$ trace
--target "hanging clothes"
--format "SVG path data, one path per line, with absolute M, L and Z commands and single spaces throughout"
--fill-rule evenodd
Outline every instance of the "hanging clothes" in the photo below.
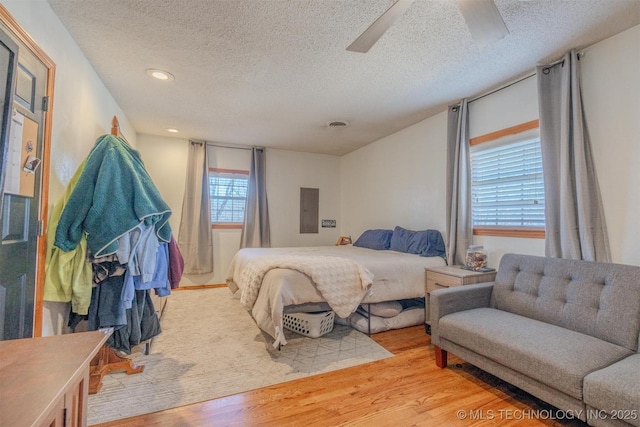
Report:
M 56 302 L 71 302 L 72 312 L 81 315 L 86 315 L 91 301 L 92 273 L 92 266 L 87 260 L 87 241 L 84 232 L 80 237 L 78 245 L 67 253 L 54 245 L 55 234 L 61 214 L 84 169 L 85 161 L 83 161 L 78 168 L 71 180 L 63 196 L 52 208 L 49 220 L 47 239 L 47 249 L 45 263 L 44 300 Z
M 147 291 L 134 291 L 131 308 L 125 309 L 120 302 L 120 297 L 124 280 L 124 276 L 114 276 L 107 279 L 99 285 L 93 288 L 93 296 L 88 317 L 88 330 L 95 330 L 113 326 L 114 332 L 105 343 L 115 350 L 130 354 L 133 347 L 156 336 L 161 333 L 161 327 L 152 302 L 147 295 Z
M 165 203 L 146 170 L 138 152 L 130 147 L 123 140 L 112 135 L 102 135 L 97 141 L 86 160 L 85 167 L 62 212 L 55 235 L 55 245 L 65 251 L 74 249 L 86 231 L 88 248 L 98 257 L 117 252 L 119 238 L 137 227 L 141 223 L 154 227 L 158 239 L 163 242 L 170 242 L 171 230 L 168 220 L 171 213 L 169 206 Z
M 156 269 L 156 260 L 159 243 L 152 226 L 148 226 L 143 223 L 120 238 L 118 242 L 119 244 L 116 254 L 119 260 L 127 264 L 127 268 L 130 274 L 137 276 L 142 275 L 144 281 L 150 281 L 152 278 Z
M 122 289 L 124 284 L 124 275 L 106 277 L 102 282 L 93 288 L 91 304 L 89 309 L 88 320 L 88 330 L 92 331 L 103 328 L 112 327 L 116 330 L 127 324 L 127 316 L 125 307 L 121 300 Z
M 54 209 L 55 232 L 50 233 L 52 252 L 50 267 L 54 285 L 57 259 L 66 260 L 67 255 L 77 262 L 64 264 L 74 271 L 64 273 L 79 278 L 88 294 L 88 303 L 77 304 L 85 313 L 79 313 L 73 306 L 72 313 L 86 315 L 89 331 L 113 326 L 114 332 L 106 344 L 116 350 L 130 353 L 132 347 L 159 334 L 161 330 L 158 317 L 147 293 L 150 288 L 161 296 L 170 294 L 169 271 L 169 243 L 173 237 L 168 221 L 171 211 L 150 178 L 138 153 L 123 140 L 113 135 L 99 137 L 89 155 L 70 183 L 62 203 Z M 49 286 L 51 294 L 64 286 L 56 287 Z M 70 322 L 76 322 L 80 316 L 70 316 Z M 72 286 L 70 299 L 74 300 L 75 290 Z M 70 298 L 65 287 L 62 296 Z M 88 269 L 85 256 L 92 261 Z
M 156 259 L 154 264 L 156 269 L 151 276 L 146 278 L 142 275 L 135 275 L 135 272 L 128 268 L 125 275 L 124 284 L 122 291 L 122 300 L 127 308 L 131 307 L 134 291 L 155 289 L 156 294 L 161 297 L 170 295 L 171 291 L 170 284 L 168 278 L 168 244 L 164 243 L 158 247 L 155 255 Z
M 169 244 L 168 248 L 169 254 L 169 280 L 171 289 L 175 289 L 179 287 L 180 281 L 184 271 L 184 260 L 176 240 L 172 234 Z
M 106 343 L 110 348 L 130 354 L 131 348 L 141 342 L 154 337 L 161 332 L 160 324 L 151 300 L 147 295 L 147 290 L 138 291 L 131 285 L 131 295 L 125 300 L 124 296 L 127 292 L 129 270 L 125 264 L 121 264 L 116 255 L 114 254 L 92 260 L 94 284 L 88 318 L 88 330 L 95 330 L 113 326 L 114 332 Z M 166 264 L 157 263 L 161 269 L 166 271 Z M 169 287 L 165 272 L 165 287 Z
M 133 347 L 143 342 L 153 338 L 161 333 L 161 326 L 152 302 L 148 295 L 147 291 L 135 291 L 132 308 L 126 310 L 127 321 L 125 325 L 114 332 L 105 344 L 112 348 L 130 354 Z

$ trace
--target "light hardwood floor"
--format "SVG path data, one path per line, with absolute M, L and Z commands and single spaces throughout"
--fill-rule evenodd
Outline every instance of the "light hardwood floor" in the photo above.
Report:
M 436 368 L 433 349 L 422 325 L 373 335 L 375 340 L 394 354 L 392 358 L 217 399 L 136 417 L 99 424 L 103 427 L 124 426 L 166 427 L 181 426 L 377 426 L 587 426 L 579 421 L 562 419 L 562 414 L 554 408 L 450 355 L 448 369 Z

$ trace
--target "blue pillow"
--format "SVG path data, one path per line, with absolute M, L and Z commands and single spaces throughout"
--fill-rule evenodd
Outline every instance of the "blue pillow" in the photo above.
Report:
M 416 231 L 408 230 L 396 225 L 391 238 L 390 249 L 395 251 L 419 255 L 427 257 L 434 256 L 445 257 L 445 247 L 443 239 L 440 232 L 436 230 L 430 230 Z
M 372 229 L 364 232 L 356 241 L 353 245 L 354 246 L 378 250 L 388 250 L 390 246 L 393 230 L 379 229 Z

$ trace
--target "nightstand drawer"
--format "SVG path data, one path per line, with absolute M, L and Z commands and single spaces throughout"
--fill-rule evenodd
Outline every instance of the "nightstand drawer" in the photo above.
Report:
M 429 292 L 440 289 L 463 285 L 463 281 L 459 278 L 454 276 L 444 274 L 431 271 L 429 271 L 427 275 L 426 282 L 426 291 Z

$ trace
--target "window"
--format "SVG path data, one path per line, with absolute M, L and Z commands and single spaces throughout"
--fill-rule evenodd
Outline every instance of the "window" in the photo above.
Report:
M 521 132 L 522 125 L 518 127 L 518 132 L 514 134 L 514 127 L 497 132 L 492 138 L 486 136 L 472 139 L 470 152 L 472 177 L 471 181 L 472 205 L 472 220 L 475 234 L 521 237 L 544 237 L 545 216 L 544 211 L 544 187 L 540 141 L 537 121 L 528 123 L 529 129 Z
M 217 169 L 211 168 L 209 171 L 209 182 L 211 205 L 211 219 L 213 228 L 241 228 L 244 220 L 248 181 L 248 171 L 237 170 Z

